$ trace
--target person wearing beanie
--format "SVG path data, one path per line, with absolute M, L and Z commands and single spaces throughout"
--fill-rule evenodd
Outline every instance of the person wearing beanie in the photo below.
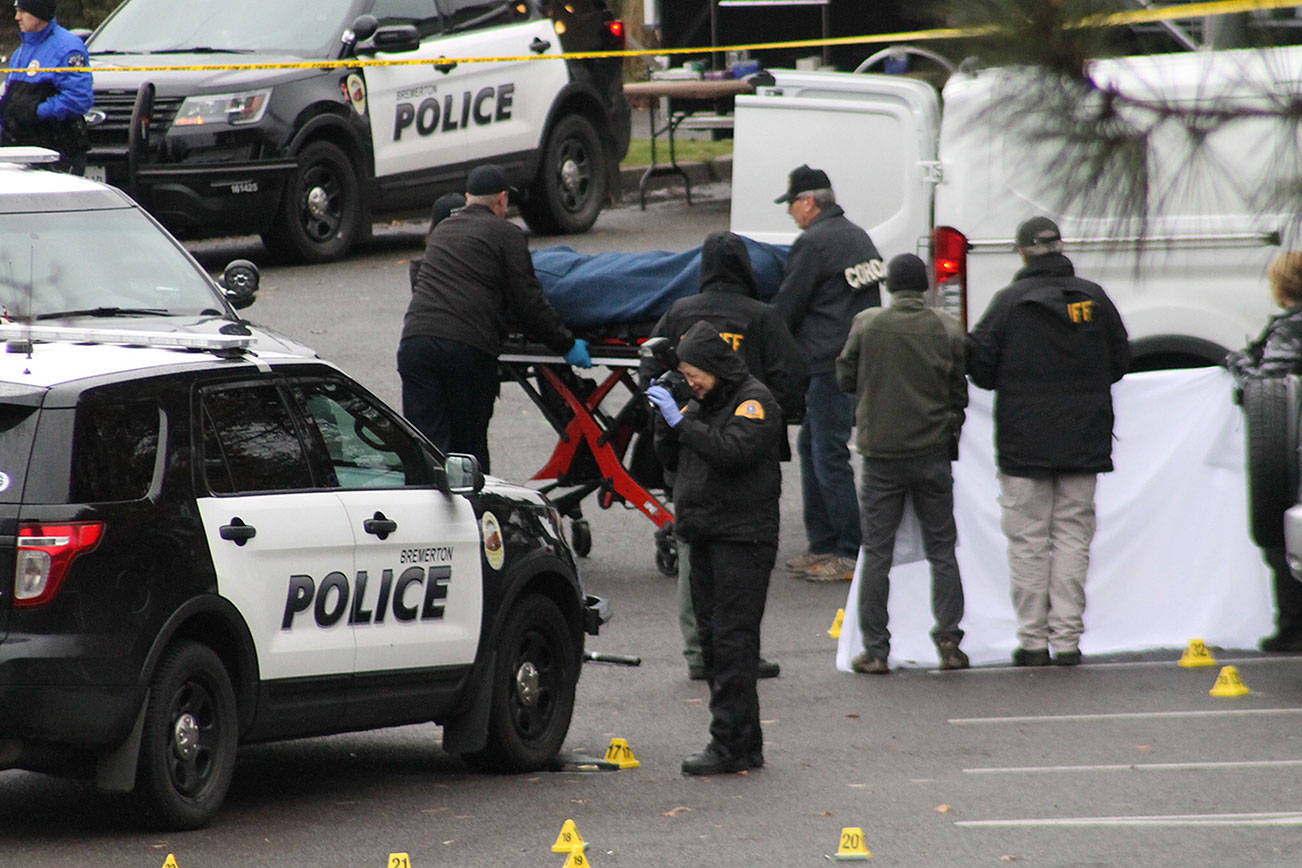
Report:
M 1097 474 L 1112 471 L 1113 409 L 1111 387 L 1129 369 L 1128 331 L 1103 287 L 1076 276 L 1071 261 L 1064 255 L 1060 228 L 1049 218 L 1035 215 L 1018 226 L 1014 240 L 1024 264 L 1010 285 L 998 291 L 968 338 L 968 374 L 978 387 L 995 390 L 995 442 L 1003 513 L 1002 527 L 1008 539 L 1012 599 L 1018 622 L 1018 646 L 1012 658 L 1015 666 L 1079 665 L 1090 545 L 1096 528 L 1094 498 Z
M 968 400 L 964 332 L 958 320 L 924 302 L 929 283 L 925 264 L 914 254 L 900 254 L 889 261 L 886 280 L 891 306 L 866 310 L 856 316 L 835 367 L 838 386 L 855 395 L 856 443 L 863 460 L 860 506 L 864 564 L 859 585 L 858 616 L 865 649 L 852 660 L 853 671 L 864 674 L 889 674 L 890 633 L 888 627 L 889 578 L 897 532 L 909 497 L 917 516 L 932 577 L 933 640 L 937 647 L 941 670 L 966 669 L 970 662 L 960 647 L 964 597 L 955 550 L 957 536 L 953 508 L 952 460 L 957 459 L 957 446 Z
M 698 320 L 708 321 L 736 350 L 750 371 L 769 388 L 782 410 L 784 423 L 797 423 L 802 415 L 808 379 L 802 353 L 783 320 L 773 308 L 755 297 L 757 286 L 745 240 L 732 232 L 720 231 L 707 235 L 702 248 L 699 293 L 676 300 L 653 328 L 651 335 L 676 341 Z M 691 680 L 705 680 L 708 674 L 703 659 L 691 601 L 689 574 L 690 544 L 678 539 L 678 596 L 679 622 L 689 674 Z M 758 672 L 759 678 L 778 677 L 780 664 L 760 658 Z M 649 359 L 640 370 L 645 380 L 660 373 Z M 784 426 L 780 445 L 782 461 L 791 459 Z
M 769 389 L 747 370 L 746 364 L 713 324 L 702 319 L 687 329 L 677 344 L 678 366 L 695 398 L 681 409 L 668 389 L 656 383 L 645 392 L 657 410 L 655 447 L 663 465 L 675 473 L 673 492 L 676 534 L 689 544 L 690 589 L 710 692 L 710 741 L 704 750 L 686 757 L 680 770 L 686 775 L 709 775 L 743 771 L 764 765 L 757 685 L 761 624 L 769 581 L 777 552 L 781 482 L 778 445 L 782 434 L 782 410 Z
M 83 117 L 93 104 L 93 88 L 86 46 L 81 39 L 57 23 L 55 0 L 16 0 L 15 19 L 21 33 L 21 44 L 9 60 L 11 72 L 6 78 L 0 100 L 0 146 L 43 146 L 58 152 L 60 160 L 40 167 L 81 175 L 84 171 L 89 142 Z M 58 68 L 77 68 L 73 71 L 51 72 L 46 70 Z
M 838 389 L 833 365 L 845 342 L 853 317 L 864 309 L 880 305 L 879 282 L 884 273 L 882 260 L 868 233 L 848 219 L 836 200 L 830 179 L 824 171 L 803 164 L 789 172 L 787 191 L 774 202 L 783 205 L 802 232 L 790 248 L 781 285 L 772 302 L 804 351 L 810 378 L 797 448 L 800 457 L 803 513 L 808 550 L 787 562 L 793 577 L 814 581 L 847 581 L 852 579 L 860 544 L 860 525 L 849 445 L 854 412 L 853 398 Z
M 503 170 L 490 164 L 474 168 L 467 177 L 465 204 L 437 222 L 428 234 L 425 252 L 412 280 L 412 296 L 405 314 L 396 362 L 401 379 L 403 415 L 442 451 L 473 454 L 486 474 L 490 469 L 488 431 L 499 386 L 497 359 L 509 324 L 563 356 L 567 363 L 584 368 L 592 365 L 586 341 L 574 336 L 548 301 L 537 278 L 523 231 L 506 218 L 511 187 Z

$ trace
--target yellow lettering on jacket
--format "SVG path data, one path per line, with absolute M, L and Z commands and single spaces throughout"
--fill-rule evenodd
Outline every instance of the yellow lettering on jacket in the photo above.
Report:
M 731 345 L 734 352 L 740 352 L 741 346 L 744 340 L 745 334 L 727 332 L 720 332 L 720 337 Z
M 760 402 L 756 400 L 748 400 L 739 405 L 733 414 L 744 418 L 762 420 L 765 418 L 764 408 Z
M 1087 300 L 1073 303 L 1068 303 L 1067 308 L 1069 316 L 1074 323 L 1082 323 L 1091 321 L 1095 302 Z

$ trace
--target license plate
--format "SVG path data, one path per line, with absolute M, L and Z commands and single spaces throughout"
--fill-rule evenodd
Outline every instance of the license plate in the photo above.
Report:
M 87 179 L 102 183 L 107 183 L 107 176 L 105 166 L 87 164 L 85 168 L 84 175 Z

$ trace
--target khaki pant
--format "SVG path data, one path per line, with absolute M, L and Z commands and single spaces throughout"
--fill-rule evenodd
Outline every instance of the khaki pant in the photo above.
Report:
M 1094 503 L 1095 474 L 1062 474 L 1038 479 L 999 474 L 1001 488 L 1002 528 L 1008 539 L 1012 600 L 1018 620 L 1018 644 L 1026 650 L 1043 650 L 1051 646 L 1057 652 L 1077 650 L 1082 632 L 1085 601 L 1084 584 L 1089 562 L 1089 550 L 1096 526 Z

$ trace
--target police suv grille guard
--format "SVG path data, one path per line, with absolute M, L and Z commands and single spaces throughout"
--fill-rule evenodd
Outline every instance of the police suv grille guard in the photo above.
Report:
M 116 149 L 125 151 L 128 133 L 131 126 L 134 103 L 137 95 L 135 91 L 121 90 L 95 91 L 93 111 L 98 110 L 104 113 L 105 119 L 98 124 L 88 125 L 88 133 L 93 145 L 112 146 Z M 148 130 L 151 135 L 161 135 L 166 132 L 183 100 L 180 96 L 155 96 Z

